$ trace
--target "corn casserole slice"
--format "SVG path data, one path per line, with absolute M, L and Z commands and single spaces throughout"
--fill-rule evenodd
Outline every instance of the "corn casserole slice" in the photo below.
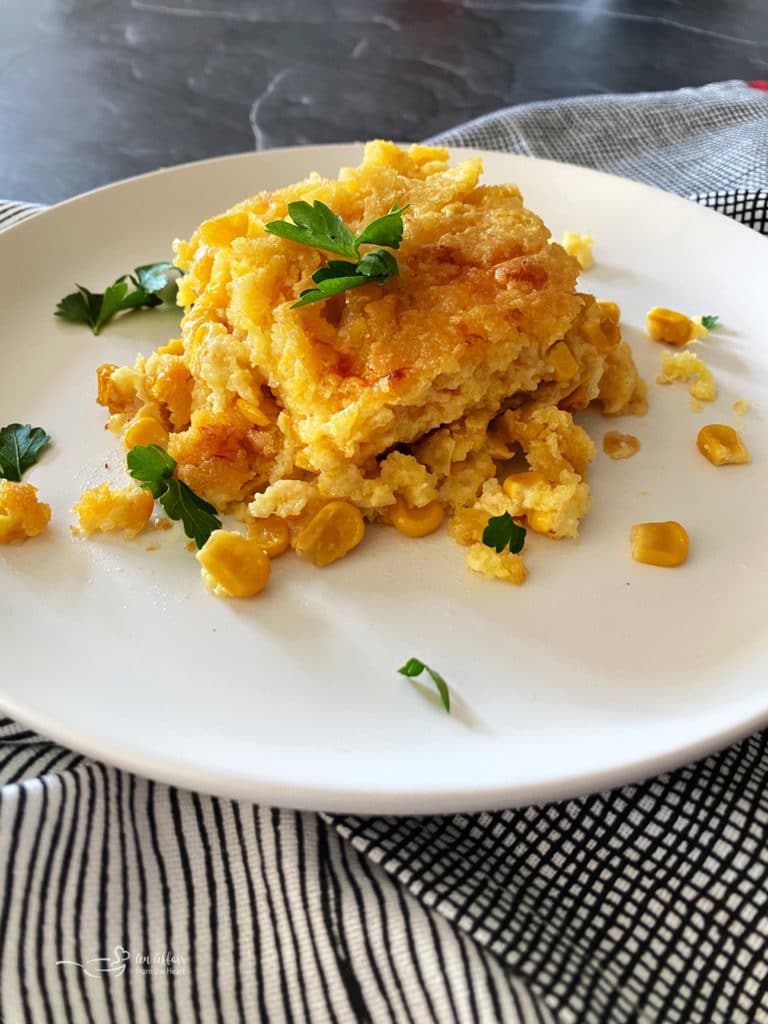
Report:
M 368 143 L 362 164 L 329 181 L 316 175 L 279 191 L 261 193 L 200 226 L 190 240 L 176 243 L 180 303 L 185 307 L 180 336 L 131 367 L 104 366 L 99 372 L 99 401 L 112 412 L 111 426 L 127 438 L 153 434 L 165 439 L 181 479 L 220 510 L 234 510 L 248 521 L 277 516 L 288 525 L 292 547 L 304 552 L 307 524 L 332 502 L 349 501 L 367 520 L 402 521 L 400 513 L 432 506 L 452 517 L 451 533 L 470 548 L 469 565 L 489 575 L 522 581 L 517 555 L 491 560 L 476 549 L 489 516 L 507 511 L 532 528 L 553 537 L 573 536 L 590 500 L 585 471 L 595 447 L 571 414 L 597 401 L 608 415 L 644 411 L 644 387 L 620 333 L 616 308 L 577 290 L 578 262 L 553 240 L 541 219 L 526 208 L 515 185 L 480 186 L 481 160 L 472 157 L 451 168 L 444 148 Z M 318 250 L 266 232 L 266 223 L 286 218 L 288 202 L 321 200 L 355 232 L 397 205 L 406 206 L 398 275 L 298 309 L 291 307 L 326 257 Z M 509 460 L 522 453 L 531 471 L 530 477 L 505 486 Z

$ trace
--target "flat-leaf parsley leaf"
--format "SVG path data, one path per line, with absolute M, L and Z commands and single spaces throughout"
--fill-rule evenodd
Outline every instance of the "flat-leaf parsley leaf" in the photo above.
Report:
M 397 672 L 409 678 L 414 678 L 420 676 L 425 670 L 434 683 L 445 711 L 450 713 L 450 694 L 448 686 L 443 677 L 437 672 L 418 659 L 411 657 Z
M 50 443 L 51 438 L 42 428 L 14 423 L 0 428 L 0 477 L 13 482 L 19 482 L 24 472 L 36 463 L 42 451 Z
M 397 259 L 383 248 L 370 250 L 361 257 L 359 248 L 363 244 L 373 244 L 397 250 L 402 240 L 403 228 L 402 214 L 406 207 L 398 208 L 396 202 L 388 213 L 368 224 L 358 236 L 354 236 L 341 218 L 318 199 L 311 205 L 304 201 L 289 203 L 287 208 L 291 221 L 274 221 L 264 226 L 267 231 L 280 237 L 342 256 L 345 260 L 331 260 L 310 276 L 317 287 L 303 290 L 291 309 L 326 299 L 332 295 L 372 282 L 382 284 L 399 273 Z
M 121 276 L 102 293 L 94 292 L 80 285 L 76 286 L 78 290 L 63 297 L 56 306 L 55 315 L 70 322 L 87 324 L 95 335 L 99 334 L 103 326 L 120 311 L 145 307 L 152 308 L 175 300 L 177 270 L 172 264 L 163 262 L 136 267 L 133 274 Z
M 143 488 L 149 490 L 162 507 L 170 519 L 181 521 L 186 535 L 195 541 L 197 547 L 202 548 L 214 530 L 221 528 L 221 522 L 216 515 L 216 509 L 173 475 L 176 467 L 176 461 L 159 445 L 134 446 L 127 454 L 127 463 L 131 476 L 139 482 Z
M 719 320 L 719 316 L 715 315 L 706 315 L 701 318 L 702 326 L 708 330 L 712 330 L 717 324 Z
M 488 522 L 483 532 L 482 543 L 500 553 L 508 546 L 510 552 L 517 555 L 523 548 L 525 542 L 526 530 L 517 524 L 508 512 L 504 512 L 502 515 L 489 518 Z

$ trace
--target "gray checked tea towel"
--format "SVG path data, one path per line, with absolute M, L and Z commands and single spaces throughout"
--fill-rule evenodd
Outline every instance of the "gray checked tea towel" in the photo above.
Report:
M 214 799 L 138 778 L 68 751 L 6 718 L 0 718 L 0 1020 L 4 1023 L 230 1024 L 234 1022 L 505 1022 L 521 1024 L 748 1024 L 768 1020 L 768 737 L 759 734 L 683 769 L 615 791 L 527 809 L 468 815 L 398 818 L 317 815 Z M 585 164 L 669 188 L 768 233 L 768 91 L 737 81 L 673 93 L 577 98 L 499 111 L 443 135 L 439 140 Z M 36 211 L 0 203 L 0 229 Z

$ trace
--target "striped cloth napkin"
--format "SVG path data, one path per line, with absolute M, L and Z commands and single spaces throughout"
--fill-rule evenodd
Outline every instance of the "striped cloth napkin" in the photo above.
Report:
M 513 1024 L 745 1024 L 768 1020 L 768 735 L 754 736 L 687 768 L 623 789 L 556 804 L 495 813 L 403 818 L 315 815 L 209 798 L 129 775 L 57 746 L 7 718 L 0 718 L 0 1021 L 68 1024 L 273 1021 L 468 1022 L 504 1021 Z M 444 134 L 439 141 L 519 152 L 599 167 L 678 191 L 768 234 L 768 94 L 733 82 L 673 93 L 577 98 L 500 111 Z M 0 202 L 0 230 L 37 211 Z

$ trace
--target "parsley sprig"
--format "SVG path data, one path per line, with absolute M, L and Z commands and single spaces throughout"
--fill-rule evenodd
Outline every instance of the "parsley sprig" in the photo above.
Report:
M 397 671 L 408 678 L 414 678 L 420 676 L 422 672 L 426 672 L 433 682 L 436 688 L 443 706 L 446 712 L 450 713 L 450 694 L 448 686 L 443 677 L 436 671 L 428 666 L 420 660 L 412 657 Z
M 712 330 L 717 324 L 719 320 L 719 316 L 715 315 L 705 315 L 701 317 L 701 323 L 704 328 L 708 330 Z
M 197 547 L 202 548 L 214 530 L 219 529 L 222 525 L 216 514 L 216 509 L 175 476 L 176 461 L 160 446 L 152 444 L 147 446 L 136 446 L 127 453 L 127 463 L 131 476 L 139 482 L 143 488 L 149 490 L 162 507 L 170 519 L 181 521 L 186 535 L 195 541 Z
M 29 424 L 12 423 L 0 429 L 0 477 L 13 482 L 19 482 L 24 472 L 36 463 L 43 450 L 51 441 L 51 437 L 41 427 L 33 427 Z
M 102 293 L 94 292 L 80 285 L 76 285 L 77 291 L 67 295 L 57 303 L 55 315 L 70 322 L 87 324 L 94 335 L 98 335 L 105 324 L 119 312 L 143 307 L 154 308 L 166 302 L 174 302 L 179 271 L 170 263 L 162 262 L 136 267 L 132 274 L 122 275 Z
M 500 553 L 508 546 L 510 553 L 517 554 L 523 549 L 527 530 L 517 524 L 508 512 L 504 512 L 502 515 L 489 518 L 488 522 L 483 532 L 482 543 Z
M 332 295 L 372 282 L 381 284 L 399 274 L 397 259 L 383 248 L 370 250 L 361 256 L 359 247 L 364 244 L 383 246 L 395 250 L 399 249 L 403 233 L 402 213 L 408 206 L 398 207 L 396 201 L 388 213 L 367 225 L 359 235 L 355 236 L 340 217 L 321 201 L 317 200 L 312 204 L 302 201 L 289 203 L 287 209 L 293 223 L 286 220 L 270 222 L 264 226 L 267 231 L 280 237 L 329 252 L 346 258 L 330 261 L 311 275 L 316 287 L 302 291 L 299 300 L 290 307 L 295 308 L 326 299 Z

